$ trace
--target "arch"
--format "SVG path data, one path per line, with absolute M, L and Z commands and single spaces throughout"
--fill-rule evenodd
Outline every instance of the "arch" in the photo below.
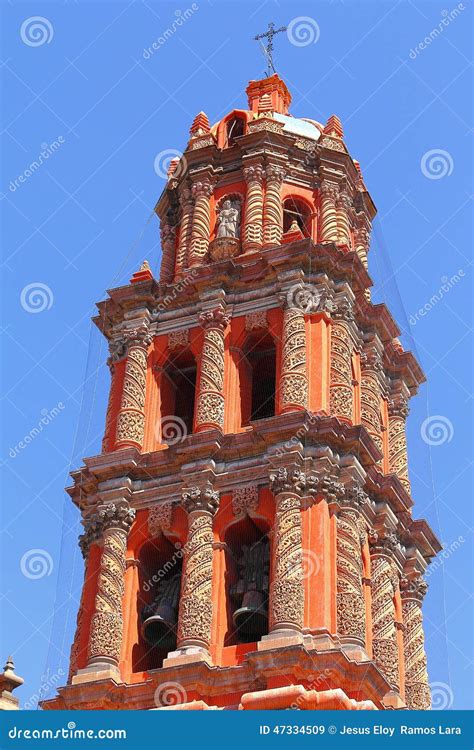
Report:
M 217 132 L 218 148 L 223 149 L 231 146 L 235 143 L 237 138 L 246 134 L 248 123 L 251 115 L 248 111 L 236 109 L 231 112 L 222 119 L 218 125 Z
M 312 233 L 312 220 L 314 207 L 299 196 L 288 195 L 283 200 L 283 233 L 285 234 L 290 231 L 295 222 L 305 237 L 311 237 Z

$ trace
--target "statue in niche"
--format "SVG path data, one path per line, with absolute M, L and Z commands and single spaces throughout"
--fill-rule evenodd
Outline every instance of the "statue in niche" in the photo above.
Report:
M 218 220 L 217 238 L 239 238 L 240 201 L 234 200 L 226 199 L 218 211 Z
M 160 580 L 157 586 L 157 594 L 152 602 L 144 606 L 141 615 L 142 622 L 141 633 L 144 639 L 151 645 L 163 648 L 174 648 L 176 643 L 176 635 L 181 579 L 181 571 L 169 578 Z
M 243 545 L 237 562 L 239 573 L 239 579 L 231 586 L 230 593 L 231 598 L 238 606 L 233 615 L 233 620 L 240 642 L 251 642 L 259 640 L 268 630 L 268 598 L 269 576 L 269 540 L 265 537 L 251 545 Z

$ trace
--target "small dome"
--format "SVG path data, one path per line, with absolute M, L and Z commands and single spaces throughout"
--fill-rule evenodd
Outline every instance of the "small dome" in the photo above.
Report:
M 273 118 L 278 121 L 284 123 L 283 132 L 290 133 L 315 140 L 320 139 L 321 131 L 318 127 L 316 122 L 300 118 L 296 118 L 291 116 L 278 113 L 274 113 Z

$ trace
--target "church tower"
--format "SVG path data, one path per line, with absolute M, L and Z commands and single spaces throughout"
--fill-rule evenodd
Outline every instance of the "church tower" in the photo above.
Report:
M 416 360 L 399 342 L 397 326 L 384 304 L 371 304 L 368 259 L 371 224 L 376 211 L 357 162 L 347 153 L 341 121 L 333 114 L 325 124 L 289 114 L 291 95 L 277 74 L 248 84 L 248 108 L 233 110 L 213 126 L 202 111 L 193 120 L 186 151 L 170 165 L 167 184 L 155 208 L 161 227 L 162 262 L 159 280 L 154 278 L 146 261 L 126 286 L 112 289 L 94 321 L 109 342 L 111 382 L 102 454 L 86 459 L 67 491 L 82 514 L 85 576 L 67 684 L 43 708 L 192 709 L 429 709 L 430 695 L 423 632 L 424 570 L 441 547 L 426 521 L 413 519 L 405 431 L 408 403 L 425 378 Z

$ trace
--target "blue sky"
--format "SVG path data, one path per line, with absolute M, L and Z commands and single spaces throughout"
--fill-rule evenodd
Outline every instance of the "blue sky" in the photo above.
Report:
M 89 320 L 106 289 L 126 282 L 146 256 L 156 272 L 160 258 L 158 227 L 151 210 L 165 183 L 153 167 L 164 151 L 184 149 L 192 118 L 203 109 L 213 122 L 236 106 L 244 106 L 247 81 L 261 76 L 265 66 L 254 37 L 272 20 L 279 26 L 304 17 L 310 36 L 279 36 L 276 42 L 276 67 L 293 94 L 292 114 L 324 121 L 334 112 L 341 118 L 351 155 L 359 160 L 378 212 L 369 261 L 376 287 L 373 299 L 386 301 L 403 330 L 403 343 L 416 351 L 429 380 L 411 406 L 408 432 L 415 515 L 427 518 L 446 547 L 445 558 L 430 575 L 425 614 L 430 679 L 434 686 L 435 707 L 472 708 L 472 439 L 469 428 L 472 421 L 472 73 L 472 7 L 468 3 L 408 2 L 224 2 L 170 3 L 151 0 L 130 2 L 4 2 L 2 52 L 4 121 L 2 129 L 3 289 L 3 390 L 2 637 L 1 660 L 13 651 L 18 672 L 27 680 L 17 695 L 34 708 L 39 687 L 63 682 L 80 590 L 83 563 L 76 549 L 78 518 L 63 490 L 69 469 L 100 450 L 108 380 L 105 345 Z M 143 54 L 189 8 L 188 17 L 152 55 Z M 43 151 L 42 164 L 29 174 L 28 167 Z M 28 19 L 41 16 L 37 30 Z

